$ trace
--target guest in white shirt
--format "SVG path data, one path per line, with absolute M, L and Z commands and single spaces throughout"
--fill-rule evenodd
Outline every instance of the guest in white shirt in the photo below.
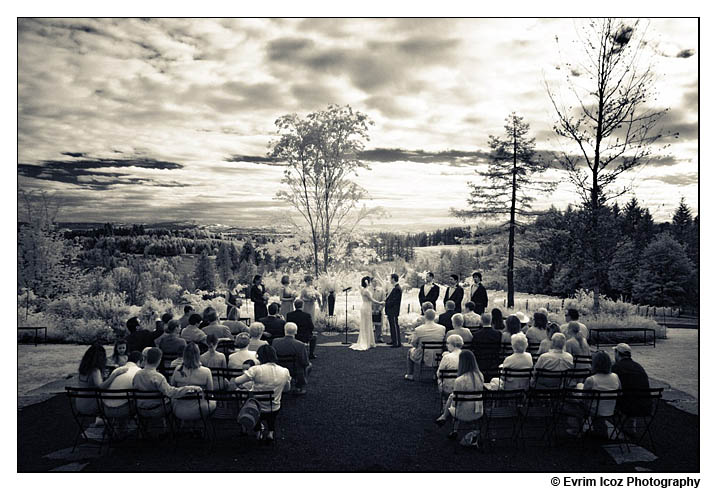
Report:
M 560 372 L 573 368 L 574 364 L 572 355 L 564 351 L 566 339 L 564 335 L 560 333 L 555 333 L 551 339 L 552 344 L 550 350 L 539 357 L 534 368 L 537 370 L 541 369 L 549 371 Z M 560 384 L 558 380 L 553 378 L 549 379 L 537 377 L 536 373 L 534 373 L 533 383 L 536 388 L 555 388 Z
M 441 375 L 441 370 L 457 370 L 459 358 L 464 342 L 460 335 L 453 334 L 448 336 L 446 342 L 448 351 L 442 353 L 442 357 L 437 372 L 438 388 L 441 393 L 448 394 L 453 391 L 455 377 L 449 378 L 442 380 Z
M 436 349 L 427 349 L 425 353 L 421 346 L 421 342 L 443 342 L 446 328 L 434 322 L 436 318 L 436 313 L 433 309 L 429 309 L 424 312 L 425 323 L 417 328 L 412 335 L 410 344 L 413 346 L 408 352 L 407 357 L 407 373 L 404 378 L 410 381 L 414 381 L 414 371 L 415 367 L 420 365 L 423 358 L 423 363 L 430 367 L 434 367 L 434 356 L 437 351 Z
M 460 336 L 465 344 L 470 344 L 473 339 L 473 335 L 470 330 L 464 327 L 464 314 L 455 314 L 451 317 L 452 329 L 446 333 L 447 339 L 448 341 L 448 337 L 455 334 Z
M 498 367 L 509 370 L 521 370 L 533 368 L 533 360 L 530 353 L 525 352 L 528 346 L 528 342 L 526 336 L 522 333 L 518 333 L 511 336 L 511 343 L 513 352 L 510 356 L 506 357 L 503 363 Z M 505 390 L 526 389 L 529 383 L 530 377 L 524 378 L 515 378 L 503 376 L 499 378 L 493 378 L 485 387 L 490 390 Z
M 235 369 L 245 369 L 251 366 L 260 364 L 255 351 L 250 351 L 248 348 L 250 340 L 249 334 L 245 333 L 241 333 L 236 336 L 235 345 L 238 349 L 229 356 L 228 364 L 228 368 Z

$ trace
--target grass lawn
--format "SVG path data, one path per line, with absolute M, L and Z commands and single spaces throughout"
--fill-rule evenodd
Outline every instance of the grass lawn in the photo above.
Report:
M 92 472 L 138 471 L 186 472 L 191 471 L 253 472 L 342 471 L 444 472 L 448 470 L 472 472 L 634 472 L 636 465 L 656 471 L 698 472 L 698 418 L 663 403 L 654 426 L 658 461 L 617 465 L 596 441 L 584 445 L 552 448 L 530 442 L 526 449 L 502 445 L 480 452 L 459 449 L 457 443 L 446 438 L 447 428 L 437 428 L 432 422 L 439 410 L 433 382 L 407 382 L 403 380 L 406 349 L 397 350 L 381 347 L 365 352 L 355 352 L 345 347 L 319 345 L 307 396 L 284 396 L 278 423 L 278 440 L 273 448 L 260 446 L 250 438 L 225 436 L 210 454 L 205 441 L 188 438 L 172 441 L 146 443 L 129 440 L 112 449 L 111 454 L 93 458 L 74 457 L 88 463 L 84 470 Z M 24 408 L 18 415 L 18 471 L 46 471 L 67 463 L 45 457 L 51 452 L 71 446 L 76 431 L 65 395 L 57 395 L 50 400 Z

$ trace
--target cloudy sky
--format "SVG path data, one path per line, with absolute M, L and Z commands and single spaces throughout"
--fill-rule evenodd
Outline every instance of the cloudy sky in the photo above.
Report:
M 273 197 L 280 187 L 282 167 L 264 159 L 279 116 L 290 113 L 305 115 L 335 102 L 366 113 L 374 122 L 363 158 L 372 167 L 355 178 L 374 198 L 367 205 L 384 207 L 390 215 L 373 222 L 411 230 L 460 223 L 449 215 L 449 207 L 464 208 L 470 180 L 486 161 L 489 135 L 501 135 L 505 116 L 514 111 L 525 117 L 541 151 L 573 150 L 552 133 L 555 117 L 543 83 L 558 84 L 567 77 L 584 84 L 586 74 L 565 64 L 574 58 L 577 21 L 561 19 L 19 19 L 18 26 L 18 188 L 54 191 L 64 202 L 63 221 L 149 222 L 175 220 L 255 226 L 275 223 L 289 210 Z M 671 108 L 661 124 L 665 133 L 680 133 L 655 159 L 620 183 L 633 185 L 633 194 L 660 220 L 667 220 L 683 196 L 696 213 L 698 205 L 698 41 L 696 19 L 652 19 L 648 30 L 646 51 L 657 75 L 655 108 Z M 556 192 L 537 199 L 536 208 L 563 207 L 579 199 L 561 170 L 553 169 L 549 176 L 562 182 Z

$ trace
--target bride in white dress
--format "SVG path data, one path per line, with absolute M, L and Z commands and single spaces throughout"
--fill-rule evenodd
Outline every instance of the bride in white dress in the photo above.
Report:
M 361 281 L 360 293 L 362 298 L 362 305 L 360 311 L 360 318 L 359 335 L 357 343 L 351 345 L 349 349 L 364 351 L 376 346 L 374 335 L 374 330 L 372 320 L 372 304 L 378 304 L 383 305 L 384 301 L 378 301 L 373 298 L 370 291 L 371 283 L 371 277 L 365 276 Z

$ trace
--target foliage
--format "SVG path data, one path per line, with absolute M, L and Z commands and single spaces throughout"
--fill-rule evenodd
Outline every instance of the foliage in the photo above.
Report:
M 195 275 L 194 279 L 196 287 L 203 290 L 214 290 L 216 285 L 216 275 L 214 265 L 206 252 L 203 252 L 198 261 L 195 271 Z
M 637 299 L 642 302 L 653 305 L 662 306 L 671 306 L 684 304 L 694 273 L 694 269 L 686 253 L 684 246 L 668 234 L 664 233 L 657 236 L 644 250 L 638 276 L 633 288 Z
M 320 255 L 322 255 L 321 268 L 326 273 L 333 252 L 341 249 L 347 236 L 361 220 L 368 216 L 369 211 L 364 207 L 355 214 L 360 201 L 367 198 L 367 192 L 351 180 L 350 176 L 360 168 L 369 168 L 366 164 L 357 159 L 357 154 L 364 149 L 364 141 L 368 140 L 368 126 L 374 123 L 363 113 L 355 112 L 348 106 L 329 105 L 326 110 L 312 113 L 302 120 L 295 114 L 282 116 L 275 122 L 279 139 L 271 143 L 270 156 L 288 165 L 281 183 L 287 187 L 277 192 L 277 197 L 291 205 L 298 211 L 308 226 L 313 253 L 314 274 L 318 275 L 320 267 Z

